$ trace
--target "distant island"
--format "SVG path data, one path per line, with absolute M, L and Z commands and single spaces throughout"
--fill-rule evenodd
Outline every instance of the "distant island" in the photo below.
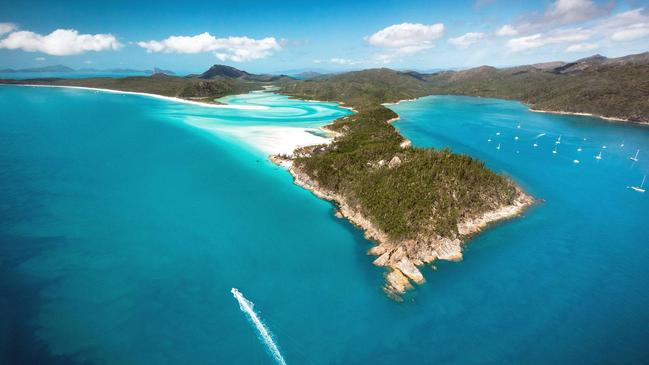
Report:
M 47 66 L 31 68 L 13 69 L 12 68 L 0 69 L 0 73 L 72 73 L 76 72 L 85 73 L 118 73 L 123 74 L 134 73 L 175 75 L 173 71 L 161 69 L 155 67 L 151 70 L 140 70 L 125 68 L 113 68 L 105 69 L 87 68 L 75 69 L 62 65 L 54 65 L 52 66 Z
M 649 52 L 613 59 L 595 56 L 568 63 L 554 62 L 500 69 L 486 66 L 462 71 L 441 71 L 428 74 L 411 71 L 398 71 L 382 68 L 297 79 L 286 75 L 256 75 L 226 65 L 215 65 L 202 74 L 177 77 L 158 73 L 152 76 L 116 78 L 0 80 L 4 84 L 78 86 L 147 93 L 210 102 L 219 97 L 260 89 L 271 84 L 278 87 L 278 92 L 302 99 L 337 101 L 356 112 L 323 128 L 334 137 L 331 144 L 301 147 L 289 155 L 270 156 L 272 161 L 289 169 L 297 184 L 336 204 L 339 216 L 346 218 L 364 230 L 367 237 L 378 243 L 369 253 L 376 256 L 375 264 L 387 268 L 385 291 L 396 300 L 415 283 L 422 283 L 424 279 L 418 267 L 438 259 L 457 260 L 462 257 L 462 242 L 491 223 L 518 215 L 535 200 L 508 178 L 490 171 L 478 160 L 446 150 L 413 147 L 391 124 L 399 116 L 383 105 L 433 94 L 471 95 L 519 100 L 538 110 L 566 113 L 584 113 L 638 123 L 649 123 Z

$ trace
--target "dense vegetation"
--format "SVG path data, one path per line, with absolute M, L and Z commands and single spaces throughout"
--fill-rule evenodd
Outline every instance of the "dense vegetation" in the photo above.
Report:
M 415 148 L 402 144 L 404 139 L 388 121 L 398 116 L 380 103 L 419 96 L 425 93 L 422 80 L 412 81 L 412 76 L 389 70 L 369 70 L 286 85 L 284 91 L 300 98 L 341 101 L 359 111 L 355 114 L 337 120 L 328 128 L 342 134 L 332 144 L 302 151 L 294 161 L 296 167 L 318 181 L 321 186 L 341 194 L 375 224 L 393 239 L 410 239 L 420 235 L 456 237 L 457 225 L 463 218 L 472 217 L 512 202 L 518 195 L 515 185 L 505 177 L 496 174 L 484 167 L 483 163 L 464 155 L 453 154 L 448 150 Z M 380 81 L 376 81 L 378 75 L 386 76 Z
M 171 76 L 160 74 L 156 74 L 152 76 L 139 76 L 120 78 L 91 78 L 77 79 L 55 78 L 23 80 L 0 80 L 1 83 L 44 85 L 77 86 L 109 89 L 114 90 L 149 93 L 160 95 L 185 98 L 210 100 L 232 94 L 243 93 L 260 88 L 258 83 L 223 78 L 211 80 Z
M 428 74 L 413 72 L 399 72 L 387 69 L 376 69 L 315 78 L 299 82 L 288 82 L 284 89 L 289 93 L 322 98 L 326 100 L 344 100 L 354 105 L 391 101 L 432 94 L 451 94 L 503 98 L 523 101 L 535 109 L 585 113 L 649 123 L 649 52 L 612 59 L 595 56 L 569 63 L 555 62 L 502 69 L 484 66 L 462 71 L 447 71 Z
M 605 62 L 600 64 L 596 63 L 584 69 L 578 69 L 573 72 L 564 72 L 561 66 L 547 71 L 530 66 L 505 69 L 498 69 L 487 67 L 459 72 L 443 72 L 426 76 L 426 80 L 429 84 L 429 94 L 455 94 L 501 98 L 520 100 L 537 109 L 545 110 L 590 113 L 597 115 L 627 119 L 639 122 L 649 122 L 649 63 L 610 64 Z
M 649 123 L 649 53 L 613 59 L 597 56 L 570 63 L 557 62 L 503 69 L 484 66 L 459 72 L 449 71 L 430 74 L 376 69 L 333 75 L 316 76 L 305 80 L 295 80 L 285 76 L 255 75 L 226 66 L 216 65 L 203 74 L 181 77 L 158 74 L 148 77 L 25 80 L 21 81 L 0 80 L 5 83 L 19 83 L 86 86 L 208 100 L 230 94 L 246 92 L 271 82 L 280 86 L 283 93 L 305 99 L 340 101 L 357 109 L 356 114 L 335 121 L 329 128 L 341 134 L 331 145 L 306 149 L 296 156 L 295 165 L 325 187 L 340 194 L 393 239 L 415 238 L 418 234 L 455 236 L 458 222 L 512 202 L 519 194 L 516 186 L 509 180 L 486 169 L 482 163 L 468 156 L 454 154 L 447 150 L 424 149 L 403 145 L 404 140 L 388 122 L 397 115 L 380 104 L 432 94 L 459 94 L 514 99 L 523 101 L 535 108 L 558 111 L 583 112 Z

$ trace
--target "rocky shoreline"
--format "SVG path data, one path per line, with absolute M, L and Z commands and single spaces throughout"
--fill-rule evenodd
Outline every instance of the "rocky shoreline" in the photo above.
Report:
M 480 216 L 465 220 L 458 225 L 459 236 L 450 238 L 438 236 L 432 237 L 422 235 L 416 239 L 395 241 L 390 239 L 387 234 L 377 227 L 366 217 L 362 214 L 359 206 L 354 206 L 342 195 L 323 187 L 297 166 L 293 162 L 292 156 L 285 156 L 275 155 L 268 157 L 272 162 L 287 169 L 294 178 L 295 184 L 310 191 L 319 198 L 333 202 L 338 208 L 336 215 L 347 219 L 352 223 L 363 230 L 366 238 L 374 241 L 378 244 L 370 249 L 368 254 L 378 256 L 372 263 L 386 268 L 384 291 L 393 299 L 400 301 L 404 293 L 413 288 L 413 284 L 421 284 L 425 282 L 424 277 L 419 268 L 424 265 L 431 264 L 436 260 L 458 261 L 462 259 L 462 243 L 471 236 L 479 232 L 489 225 L 499 221 L 510 219 L 521 214 L 525 209 L 534 203 L 534 199 L 518 188 L 519 194 L 513 204 L 499 207 Z

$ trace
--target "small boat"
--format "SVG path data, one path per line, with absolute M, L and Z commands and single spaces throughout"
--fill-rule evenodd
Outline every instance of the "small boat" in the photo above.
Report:
M 602 159 L 602 153 L 601 150 L 597 156 L 595 156 L 595 159 L 600 160 Z
M 555 142 L 555 144 L 560 144 L 561 142 L 561 134 Z
M 645 192 L 645 190 L 643 186 L 645 182 L 646 178 L 646 174 L 644 177 L 643 175 L 643 179 L 640 185 L 641 186 L 631 186 L 630 188 L 634 190 L 635 191 L 643 193 Z
M 620 148 L 624 148 L 625 145 L 623 140 L 621 144 L 620 143 Z
M 631 157 L 629 157 L 629 159 L 636 162 L 638 161 L 639 150 L 639 148 L 636 152 L 635 156 Z
M 602 149 L 606 149 L 607 147 L 608 146 L 604 145 L 603 144 Z
M 582 147 L 581 146 L 577 148 L 577 152 L 582 152 Z
M 515 136 L 514 139 L 517 140 L 520 138 L 517 136 Z
M 555 147 L 553 151 L 552 152 L 553 154 L 557 154 L 557 147 L 555 144 Z
M 519 123 L 517 126 L 517 129 L 520 129 L 521 127 L 521 126 Z
M 496 135 L 499 136 L 500 136 L 500 132 L 497 132 Z
M 578 164 L 581 162 L 579 160 L 575 159 L 573 161 L 574 164 Z
M 498 150 L 500 150 L 500 142 L 496 148 Z
M 535 143 L 534 142 L 533 147 L 537 148 L 535 147 L 538 147 L 538 143 Z
M 487 141 L 487 142 L 491 142 L 492 140 L 490 137 Z

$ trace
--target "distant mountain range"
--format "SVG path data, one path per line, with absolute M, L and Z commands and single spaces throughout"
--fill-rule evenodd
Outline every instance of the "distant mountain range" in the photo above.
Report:
M 441 71 L 428 74 L 414 71 L 397 71 L 389 69 L 372 69 L 318 77 L 307 82 L 296 81 L 285 84 L 283 90 L 296 96 L 321 100 L 337 100 L 336 95 L 344 96 L 347 103 L 375 103 L 379 100 L 400 100 L 435 94 L 467 95 L 519 100 L 536 109 L 560 112 L 585 113 L 640 122 L 649 123 L 649 52 L 616 58 L 608 58 L 596 55 L 571 62 L 560 61 L 504 68 L 485 66 L 459 71 Z
M 53 66 L 48 66 L 32 68 L 14 69 L 10 68 L 0 69 L 0 73 L 72 73 L 76 72 L 93 73 L 122 73 L 126 74 L 131 73 L 137 73 L 154 74 L 161 73 L 169 75 L 176 75 L 173 71 L 166 70 L 157 68 L 157 67 L 152 70 L 138 70 L 126 68 L 117 68 L 105 69 L 87 68 L 75 69 L 62 65 L 51 65 Z
M 397 71 L 385 68 L 330 74 L 311 72 L 298 73 L 292 77 L 287 75 L 253 74 L 227 65 L 214 65 L 203 73 L 181 77 L 167 75 L 169 71 L 155 69 L 151 71 L 152 77 L 127 77 L 108 80 L 104 78 L 66 79 L 0 80 L 4 83 L 50 84 L 88 86 L 122 90 L 148 92 L 190 98 L 211 98 L 260 88 L 271 83 L 281 88 L 281 92 L 307 98 L 321 100 L 342 100 L 352 105 L 375 104 L 384 100 L 394 101 L 434 94 L 448 94 L 477 96 L 519 100 L 536 109 L 560 112 L 585 113 L 640 122 L 649 123 L 649 52 L 616 58 L 612 58 L 596 55 L 571 62 L 558 61 L 503 68 L 484 66 L 458 71 L 449 70 L 430 73 L 414 71 Z M 66 66 L 50 66 L 45 68 L 17 70 L 0 70 L 2 72 L 76 72 Z M 113 69 L 112 72 L 129 72 L 124 69 Z
M 294 79 L 287 75 L 253 74 L 238 69 L 230 66 L 217 64 L 212 66 L 210 69 L 199 75 L 190 75 L 190 77 L 195 77 L 209 80 L 218 78 L 239 79 L 247 81 L 266 82 L 274 82 L 290 80 Z

